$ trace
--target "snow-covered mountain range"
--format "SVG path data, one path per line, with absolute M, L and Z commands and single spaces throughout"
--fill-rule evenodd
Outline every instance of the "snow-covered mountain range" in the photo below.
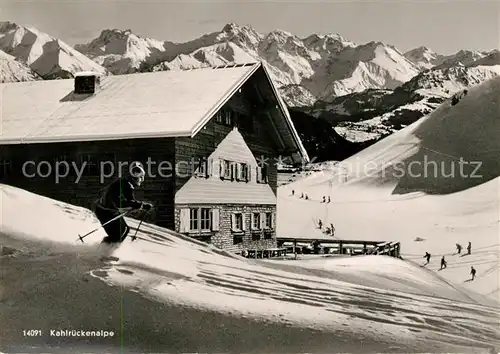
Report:
M 266 64 L 283 97 L 292 110 L 292 116 L 300 114 L 301 121 L 307 115 L 325 120 L 334 128 L 333 132 L 351 141 L 375 141 L 413 122 L 434 109 L 436 105 L 459 91 L 499 74 L 500 56 L 499 51 L 483 52 L 462 50 L 453 55 L 441 55 L 424 46 L 403 53 L 390 44 L 374 41 L 359 45 L 337 34 L 315 34 L 302 38 L 278 29 L 263 35 L 250 26 L 229 23 L 220 30 L 184 43 L 176 43 L 166 40 L 143 37 L 130 30 L 106 29 L 95 39 L 72 47 L 60 40 L 35 29 L 4 21 L 0 26 L 0 49 L 9 56 L 2 54 L 1 81 L 68 78 L 78 71 L 97 71 L 107 75 L 149 71 L 178 70 L 261 60 Z M 314 137 L 304 136 L 306 140 L 314 141 Z M 321 146 L 321 140 L 312 145 Z
M 95 71 L 105 74 L 108 72 L 105 68 L 76 50 L 61 40 L 53 37 L 34 28 L 21 26 L 10 22 L 0 22 L 0 50 L 14 57 L 25 66 L 21 71 L 30 69 L 39 76 L 45 79 L 70 78 L 75 72 L 84 71 Z

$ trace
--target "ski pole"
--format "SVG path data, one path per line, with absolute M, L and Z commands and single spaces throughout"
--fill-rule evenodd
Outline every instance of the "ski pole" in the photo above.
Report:
M 147 215 L 151 210 L 150 208 L 149 211 L 148 209 L 142 218 L 136 230 L 134 235 L 131 239 L 133 242 L 136 238 L 137 240 L 137 236 L 136 236 L 138 232 L 141 225 L 145 219 Z
M 126 215 L 129 211 L 126 211 L 115 217 L 103 224 L 99 227 L 93 230 L 82 236 L 79 235 L 79 240 L 83 243 L 84 243 L 83 239 L 93 233 L 97 231 L 108 224 Z

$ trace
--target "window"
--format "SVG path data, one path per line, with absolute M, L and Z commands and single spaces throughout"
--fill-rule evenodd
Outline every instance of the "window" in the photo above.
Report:
M 273 214 L 271 212 L 267 212 L 265 215 L 265 228 L 268 229 L 272 229 L 273 227 Z
M 248 165 L 244 163 L 238 163 L 237 166 L 237 180 L 239 181 L 243 181 L 248 182 L 250 178 L 249 169 Z
M 230 180 L 234 181 L 234 180 L 242 182 L 246 182 L 250 181 L 250 168 L 248 164 L 244 163 L 235 162 L 223 159 L 220 159 L 220 178 L 224 180 Z
M 224 124 L 230 126 L 231 126 L 233 122 L 233 116 L 231 111 L 226 111 L 224 115 Z
M 201 235 L 202 233 L 218 231 L 219 229 L 219 214 L 220 210 L 218 208 L 196 207 L 180 208 L 179 232 L 184 233 L 198 233 Z
M 191 208 L 190 211 L 190 229 L 191 231 L 196 230 L 198 230 L 198 226 L 199 210 L 198 208 Z
M 218 216 L 219 209 L 214 209 L 206 208 L 200 207 L 202 208 L 196 208 L 182 209 L 187 211 L 188 220 L 183 220 L 182 210 L 181 213 L 181 223 L 180 232 L 201 232 L 214 231 L 218 230 L 218 226 L 219 220 Z M 188 228 L 185 227 L 184 224 L 188 224 Z
M 244 229 L 244 223 L 243 214 L 241 213 L 234 213 L 233 215 L 232 213 L 232 218 L 231 227 L 232 231 L 236 231 L 236 232 L 245 230 Z
M 201 157 L 199 158 L 193 158 L 194 175 L 199 177 L 203 177 L 205 178 L 209 177 L 209 163 L 206 157 Z
M 57 157 L 54 159 L 54 162 L 66 162 L 67 160 L 67 159 L 66 155 L 62 155 Z
M 222 159 L 220 161 L 220 178 L 223 179 L 233 179 L 233 165 L 230 161 Z
M 260 230 L 261 228 L 261 217 L 260 213 L 253 213 L 252 216 L 252 229 L 255 230 Z
M 212 214 L 210 209 L 206 208 L 201 208 L 201 230 L 211 230 L 212 228 Z
M 233 245 L 239 244 L 243 243 L 243 236 L 241 235 L 233 235 Z
M 265 166 L 257 166 L 257 183 L 261 183 L 264 184 L 268 183 L 268 167 L 264 165 Z
M 225 125 L 230 126 L 234 125 L 233 124 L 234 118 L 234 114 L 235 113 L 230 110 L 226 109 L 222 109 L 216 114 L 215 119 L 216 123 Z

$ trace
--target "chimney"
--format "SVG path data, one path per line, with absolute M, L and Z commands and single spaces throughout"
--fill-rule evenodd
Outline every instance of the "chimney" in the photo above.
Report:
M 79 72 L 74 75 L 74 94 L 94 94 L 100 86 L 100 74 L 93 72 Z

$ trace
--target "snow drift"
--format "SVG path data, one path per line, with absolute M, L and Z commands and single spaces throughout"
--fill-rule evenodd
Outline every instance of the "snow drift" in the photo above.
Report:
M 498 159 L 500 144 L 498 137 L 500 130 L 500 78 L 497 77 L 471 89 L 466 93 L 444 102 L 433 113 L 337 165 L 335 169 L 316 173 L 307 178 L 280 188 L 278 206 L 278 235 L 293 237 L 325 237 L 315 226 L 314 219 L 321 218 L 324 225 L 335 224 L 337 238 L 397 241 L 401 242 L 403 257 L 423 263 L 423 255 L 427 251 L 433 255 L 429 269 L 438 271 L 440 258 L 444 255 L 449 267 L 439 272 L 440 276 L 450 282 L 464 286 L 468 289 L 498 299 L 499 289 L 499 187 L 500 165 Z M 461 243 L 465 250 L 468 242 L 472 243 L 472 255 L 455 255 L 455 243 Z M 291 198 L 291 190 L 295 190 L 295 196 L 306 192 L 311 200 Z M 477 269 L 477 279 L 470 281 L 469 270 L 472 265 Z M 326 205 L 320 202 L 323 195 L 330 195 L 332 202 Z
M 347 261 L 355 270 L 347 268 L 345 258 L 325 263 L 335 269 L 323 267 L 316 261 L 304 266 L 284 262 L 249 260 L 232 255 L 205 244 L 152 225 L 141 225 L 140 239 L 134 242 L 127 241 L 112 253 L 114 261 L 103 263 L 98 260 L 97 244 L 103 235 L 101 230 L 87 238 L 84 244 L 76 240 L 77 234 L 94 228 L 98 223 L 88 210 L 52 200 L 10 186 L 0 185 L 0 196 L 3 208 L 0 232 L 3 246 L 11 251 L 2 259 L 3 279 L 0 306 L 2 323 L 9 323 L 7 330 L 2 332 L 1 347 L 13 351 L 60 349 L 112 351 L 188 351 L 315 352 L 332 350 L 355 352 L 447 351 L 468 352 L 486 351 L 500 344 L 500 335 L 495 308 L 485 299 L 472 297 L 466 292 L 443 281 L 421 268 L 400 260 L 377 256 L 353 258 Z M 86 329 L 114 331 L 113 338 L 48 337 L 49 329 Z M 44 335 L 26 340 L 21 331 L 29 318 L 30 327 L 42 329 Z M 29 221 L 18 219 L 17 210 L 23 210 Z M 362 276 L 369 268 L 372 273 L 372 281 Z M 374 263 L 382 271 L 374 272 Z M 134 228 L 137 221 L 128 220 Z

